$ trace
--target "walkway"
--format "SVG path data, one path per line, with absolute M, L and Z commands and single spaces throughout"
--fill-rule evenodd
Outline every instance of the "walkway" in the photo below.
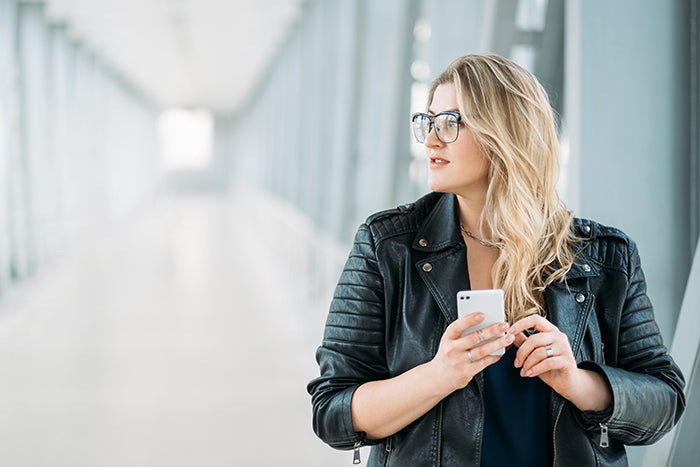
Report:
M 312 352 L 320 340 L 324 311 L 313 310 L 305 293 L 293 284 L 269 252 L 258 249 L 259 235 L 241 216 L 241 200 L 201 195 L 166 199 L 146 209 L 127 225 L 89 241 L 4 297 L 0 303 L 0 454 L 2 465 L 17 467 L 66 467 L 319 466 L 352 465 L 352 453 L 332 451 L 316 439 L 311 431 L 310 402 L 304 386 L 317 372 Z

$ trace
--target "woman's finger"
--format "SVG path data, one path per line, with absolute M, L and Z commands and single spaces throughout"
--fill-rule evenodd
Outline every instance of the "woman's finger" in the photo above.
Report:
M 514 335 L 515 339 L 514 340 L 514 344 L 519 348 L 525 343 L 527 338 L 524 333 L 521 332 Z M 511 332 L 507 333 L 510 334 L 510 333 Z
M 559 355 L 542 359 L 536 364 L 526 369 L 525 365 L 521 371 L 521 376 L 526 377 L 536 377 L 554 370 L 564 369 L 568 362 L 566 357 Z
M 554 335 L 550 332 L 545 333 L 540 333 L 532 335 L 526 338 L 517 351 L 515 361 L 515 366 L 518 367 L 529 357 L 532 352 L 541 347 L 552 344 L 556 340 Z
M 508 333 L 516 334 L 524 331 L 528 329 L 533 328 L 540 332 L 544 332 L 558 329 L 550 321 L 539 315 L 531 315 L 518 321 L 510 327 Z
M 470 362 L 467 358 L 467 366 L 464 368 L 468 370 L 469 379 L 473 378 L 477 374 L 481 372 L 486 368 L 499 360 L 501 357 L 500 355 L 496 356 L 487 355 L 480 358 L 473 356 L 474 362 Z
M 479 312 L 475 312 L 459 318 L 450 324 L 446 329 L 444 336 L 451 339 L 458 339 L 465 330 L 482 322 L 485 317 L 483 313 Z
M 496 323 L 479 330 L 467 333 L 460 338 L 465 348 L 471 348 L 479 345 L 496 337 L 504 335 L 508 329 L 508 325 L 505 321 L 500 323 Z
M 467 352 L 474 361 L 491 356 L 491 354 L 511 344 L 514 340 L 514 336 L 506 334 L 504 335 L 484 344 L 469 348 Z M 500 355 L 492 357 L 500 358 Z
M 520 363 L 522 367 L 521 373 L 525 374 L 535 366 L 545 360 L 559 355 L 559 353 L 555 354 L 554 348 L 556 346 L 553 342 L 552 344 L 539 346 L 533 349 L 527 356 L 521 359 L 520 360 L 516 354 L 516 363 Z

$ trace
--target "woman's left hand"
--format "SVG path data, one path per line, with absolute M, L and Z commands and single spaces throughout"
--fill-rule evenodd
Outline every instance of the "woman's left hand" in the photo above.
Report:
M 515 336 L 514 344 L 519 347 L 516 354 L 515 367 L 521 367 L 521 377 L 538 377 L 559 394 L 570 401 L 581 410 L 602 411 L 612 404 L 612 390 L 606 378 L 596 372 L 579 368 L 570 345 L 567 335 L 562 332 L 553 324 L 540 315 L 532 315 L 518 321 L 507 332 Z M 533 328 L 539 332 L 526 336 L 524 331 Z
M 516 355 L 515 368 L 521 368 L 521 377 L 538 377 L 555 391 L 566 398 L 575 391 L 579 369 L 573 354 L 567 335 L 562 332 L 553 324 L 540 315 L 532 315 L 518 321 L 507 331 L 515 336 L 514 342 L 519 348 Z M 524 331 L 533 328 L 539 332 L 526 336 Z

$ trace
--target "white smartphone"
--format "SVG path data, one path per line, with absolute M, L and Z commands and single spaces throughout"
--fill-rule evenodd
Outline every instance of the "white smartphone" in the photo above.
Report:
M 465 330 L 464 335 L 484 328 L 496 323 L 505 321 L 504 304 L 504 297 L 502 289 L 490 289 L 488 290 L 465 290 L 457 292 L 457 302 L 458 316 L 461 317 L 476 312 L 481 312 L 485 315 L 485 319 L 480 323 Z M 490 355 L 503 355 L 505 352 L 505 348 L 501 348 Z M 496 339 L 504 334 L 501 334 L 485 340 L 479 346 Z

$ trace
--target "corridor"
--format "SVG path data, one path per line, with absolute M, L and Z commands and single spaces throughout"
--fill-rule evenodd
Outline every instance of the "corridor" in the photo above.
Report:
M 296 288 L 282 268 L 284 263 L 261 247 L 261 237 L 247 216 L 253 211 L 262 214 L 254 199 L 233 196 L 189 195 L 163 199 L 142 209 L 128 224 L 94 233 L 61 259 L 4 297 L 0 310 L 0 458 L 4 466 L 96 467 L 211 466 L 327 466 L 351 464 L 352 453 L 336 453 L 316 439 L 311 430 L 310 401 L 304 387 L 317 371 L 312 354 L 321 337 L 324 311 L 314 312 L 302 287 Z
M 621 0 L 269 0 L 250 2 L 231 0 L 0 0 L 0 467 L 158 467 L 281 466 L 328 467 L 352 465 L 353 453 L 333 451 L 313 435 L 308 384 L 319 372 L 313 355 L 321 340 L 329 302 L 358 226 L 371 214 L 413 202 L 437 187 L 429 181 L 433 150 L 418 142 L 426 121 L 416 127 L 412 115 L 434 107 L 430 91 L 451 62 L 463 55 L 488 53 L 509 59 L 532 74 L 545 91 L 555 118 L 558 141 L 544 152 L 560 156 L 533 179 L 556 183 L 559 198 L 574 215 L 621 229 L 633 240 L 640 255 L 659 331 L 686 379 L 687 408 L 679 423 L 657 443 L 626 446 L 630 467 L 697 467 L 700 456 L 700 248 L 700 3 L 696 0 L 649 1 Z M 536 121 L 516 111 L 498 118 L 487 107 L 470 109 L 471 80 L 460 80 L 462 99 L 448 110 L 460 110 L 455 139 L 480 141 L 489 161 L 525 161 L 534 154 L 519 146 L 514 128 Z M 538 217 L 518 196 L 507 196 L 514 205 L 499 212 Z M 612 312 L 591 292 L 589 316 Z M 453 164 L 456 188 L 473 174 Z M 404 445 L 400 435 L 391 440 L 394 463 Z M 481 218 L 515 226 L 508 215 Z M 486 206 L 502 206 L 496 188 Z M 386 320 L 386 345 L 397 334 Z M 505 172 L 508 186 L 520 169 Z M 601 334 L 591 317 L 591 336 Z M 403 368 L 387 359 L 387 368 Z M 538 126 L 527 133 L 542 136 Z

